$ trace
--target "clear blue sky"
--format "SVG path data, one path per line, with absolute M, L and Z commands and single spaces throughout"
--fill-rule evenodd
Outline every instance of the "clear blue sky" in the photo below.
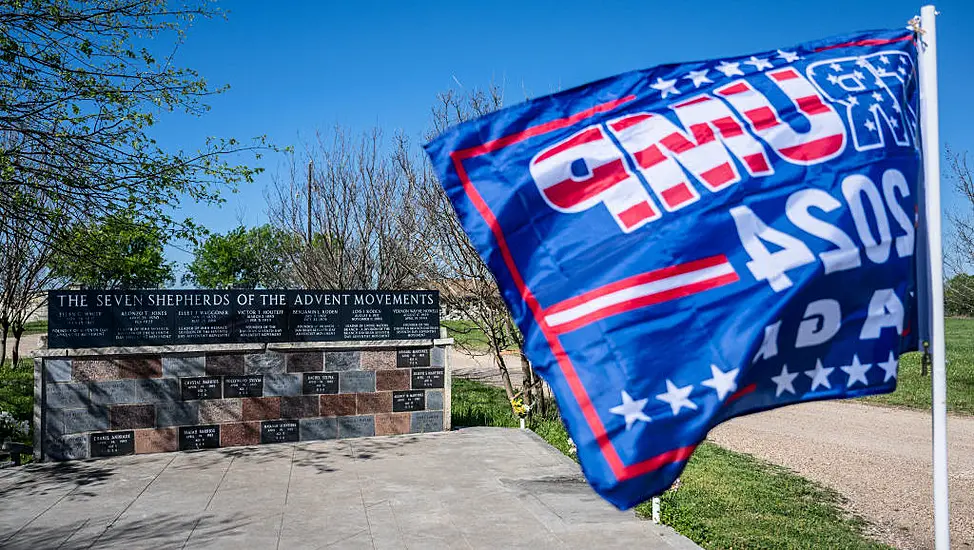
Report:
M 196 22 L 176 56 L 178 64 L 196 69 L 213 85 L 230 84 L 231 90 L 211 100 L 212 110 L 199 120 L 170 115 L 156 130 L 160 141 L 167 146 L 193 148 L 207 135 L 243 138 L 265 134 L 276 144 L 296 146 L 337 124 L 358 132 L 379 125 L 389 137 L 398 129 L 420 140 L 436 94 L 455 86 L 478 87 L 494 81 L 505 85 L 507 103 L 556 91 L 622 72 L 666 63 L 744 54 L 865 29 L 903 27 L 922 4 L 903 0 L 736 1 L 533 1 L 529 0 L 478 2 L 448 1 L 385 2 L 358 0 L 352 2 L 239 0 L 222 4 L 229 18 Z M 942 143 L 974 153 L 974 110 L 970 102 L 974 78 L 974 1 L 950 0 L 936 5 L 942 14 L 938 21 Z M 285 166 L 282 156 L 271 155 L 258 162 L 267 170 L 255 184 L 245 186 L 219 209 L 186 203 L 179 212 L 221 232 L 237 225 L 240 218 L 249 226 L 266 220 L 264 190 Z M 185 263 L 190 255 L 171 248 L 170 258 Z

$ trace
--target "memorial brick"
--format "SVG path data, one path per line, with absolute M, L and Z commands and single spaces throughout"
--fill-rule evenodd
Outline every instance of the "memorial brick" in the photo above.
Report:
M 392 412 L 401 412 L 420 411 L 425 409 L 425 391 L 419 390 L 410 390 L 408 391 L 398 391 L 392 392 Z
M 307 394 L 334 394 L 339 392 L 339 377 L 338 373 L 326 372 L 303 373 L 303 388 L 302 393 Z
M 444 387 L 445 372 L 443 368 L 424 368 L 422 369 L 412 369 L 412 389 L 436 389 Z
M 91 433 L 89 445 L 91 457 L 106 457 L 130 455 L 135 453 L 135 437 L 133 431 L 124 431 L 120 432 L 111 432 Z
M 227 376 L 223 377 L 223 398 L 248 397 L 262 397 L 264 384 L 262 374 L 252 374 L 250 375 L 236 376 Z
M 296 420 L 268 420 L 260 423 L 260 444 L 275 443 L 295 442 L 300 439 L 299 428 L 299 422 Z
M 180 427 L 178 433 L 178 446 L 179 450 L 194 450 L 208 448 L 215 448 L 219 447 L 220 439 L 220 425 L 208 425 L 206 426 L 188 426 Z
M 184 401 L 193 400 L 218 399 L 222 397 L 222 389 L 220 376 L 205 376 L 207 377 L 180 378 L 181 390 L 181 397 Z
M 429 349 L 419 349 L 411 348 L 397 351 L 396 362 L 397 360 L 397 367 L 428 367 L 431 363 L 431 354 Z

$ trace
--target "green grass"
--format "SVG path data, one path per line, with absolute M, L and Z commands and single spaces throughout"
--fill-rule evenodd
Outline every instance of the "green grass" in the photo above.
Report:
M 447 328 L 448 337 L 454 338 L 457 347 L 475 350 L 487 350 L 489 342 L 483 331 L 477 327 L 475 323 L 465 320 L 452 320 L 448 321 L 442 321 L 442 325 Z
M 0 368 L 0 409 L 9 413 L 18 421 L 29 420 L 33 417 L 33 398 L 34 394 L 33 363 L 30 359 L 21 360 L 17 368 L 13 368 L 9 359 Z M 4 437 L 8 434 L 0 434 L 0 442 Z M 22 443 L 30 443 L 28 436 Z
M 866 549 L 889 548 L 867 538 L 863 533 L 865 522 L 844 512 L 840 495 L 784 469 L 743 454 L 732 452 L 705 442 L 693 455 L 682 477 L 680 490 L 663 495 L 663 521 L 704 548 L 720 549 L 749 548 L 803 549 L 807 548 Z M 519 421 L 512 413 L 503 390 L 454 376 L 452 394 L 453 426 L 486 426 L 517 427 Z M 563 453 L 568 454 L 568 437 L 560 421 L 555 416 L 531 422 L 530 428 Z M 644 503 L 636 508 L 636 513 L 643 516 L 651 515 L 650 504 Z
M 713 444 L 704 443 L 696 450 L 682 476 L 680 489 L 663 494 L 661 505 L 662 521 L 704 548 L 719 549 L 750 548 L 810 549 L 815 548 L 846 549 L 876 549 L 889 547 L 868 539 L 863 533 L 866 523 L 846 513 L 842 507 L 843 499 L 838 493 L 801 477 L 788 470 L 742 454 L 726 450 Z M 651 503 L 643 503 L 636 508 L 637 513 L 645 517 L 651 517 Z
M 959 414 L 974 414 L 974 319 L 958 318 L 950 318 L 946 320 L 945 329 L 947 352 L 947 410 Z M 921 376 L 921 353 L 909 353 L 901 357 L 899 366 L 897 388 L 894 393 L 863 398 L 869 403 L 923 409 L 931 409 L 931 377 L 929 373 L 925 376 Z
M 39 334 L 43 334 L 47 333 L 48 329 L 48 321 L 44 320 L 40 320 L 38 321 L 31 321 L 27 323 L 26 322 L 24 335 Z

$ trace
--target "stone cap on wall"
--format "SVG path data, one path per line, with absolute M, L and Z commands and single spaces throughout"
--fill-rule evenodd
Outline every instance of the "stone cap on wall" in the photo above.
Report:
M 328 349 L 366 349 L 445 346 L 454 344 L 454 338 L 440 338 L 428 340 L 386 340 L 268 343 L 175 345 L 122 347 L 38 349 L 30 354 L 34 358 L 121 355 L 141 355 L 182 354 L 198 352 L 251 352 Z

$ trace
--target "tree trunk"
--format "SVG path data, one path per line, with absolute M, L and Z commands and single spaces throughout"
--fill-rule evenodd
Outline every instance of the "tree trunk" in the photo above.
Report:
M 0 347 L 2 347 L 2 352 L 0 352 L 0 368 L 4 365 L 6 361 L 6 345 L 8 337 L 9 329 L 9 323 L 4 322 L 0 327 L 2 330 L 2 337 L 0 337 Z
M 21 337 L 24 331 L 24 327 L 20 327 L 19 330 L 15 328 L 13 332 L 14 332 L 14 344 L 12 352 L 12 367 L 15 369 L 19 366 L 19 348 L 21 340 Z
M 533 394 L 533 383 L 534 385 L 533 372 L 530 363 L 523 353 L 519 353 L 520 357 L 523 381 L 523 402 L 528 411 L 527 414 L 528 418 L 532 417 L 533 409 L 532 404 L 534 403 Z
M 503 385 L 509 401 L 512 402 L 515 397 L 515 393 L 513 388 L 508 370 L 500 353 L 495 351 L 494 355 L 495 363 L 498 367 Z M 512 411 L 513 409 L 513 402 L 512 404 Z

